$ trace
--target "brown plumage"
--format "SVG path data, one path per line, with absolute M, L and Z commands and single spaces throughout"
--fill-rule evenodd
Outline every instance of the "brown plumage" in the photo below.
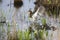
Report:
M 30 10 L 29 9 L 30 14 L 29 12 L 29 17 L 31 17 L 32 19 L 33 12 Z

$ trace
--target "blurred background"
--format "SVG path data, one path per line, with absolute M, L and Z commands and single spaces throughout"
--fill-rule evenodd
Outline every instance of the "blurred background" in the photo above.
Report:
M 60 0 L 0 0 L 0 40 L 60 40 Z

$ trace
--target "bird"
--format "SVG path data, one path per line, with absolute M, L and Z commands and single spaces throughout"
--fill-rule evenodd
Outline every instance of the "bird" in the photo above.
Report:
M 28 12 L 29 12 L 29 17 L 32 18 L 33 12 L 31 10 L 30 8 Z
M 32 16 L 33 21 L 36 19 L 38 12 L 40 8 L 37 9 L 37 10 Z
M 38 7 L 37 11 L 34 13 L 32 17 L 33 21 L 37 19 L 35 18 L 38 18 L 38 16 L 42 16 L 44 14 L 45 10 L 46 9 L 42 6 L 41 6 L 39 7 Z

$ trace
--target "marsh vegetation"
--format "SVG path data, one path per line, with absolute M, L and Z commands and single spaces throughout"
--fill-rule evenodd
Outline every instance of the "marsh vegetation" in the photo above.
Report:
M 50 0 L 42 0 L 44 1 L 40 0 L 33 0 L 35 1 L 29 0 L 24 0 L 26 1 L 22 0 L 16 0 L 12 1 L 14 0 L 9 0 L 9 2 L 7 2 L 7 0 L 0 0 L 0 2 L 4 1 L 3 2 L 2 4 L 1 2 L 0 13 L 0 40 L 60 40 L 59 38 L 60 36 L 60 31 L 59 33 L 60 29 L 60 1 L 58 0 L 52 0 L 54 1 Z M 7 3 L 9 3 L 9 5 L 7 8 Z

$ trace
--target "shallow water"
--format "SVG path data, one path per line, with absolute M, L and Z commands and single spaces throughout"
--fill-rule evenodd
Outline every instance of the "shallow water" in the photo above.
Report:
M 31 2 L 29 3 L 29 1 L 27 0 L 24 1 L 24 5 L 22 6 L 23 7 L 18 9 L 18 11 L 16 11 L 16 9 L 14 8 L 13 4 L 10 5 L 10 0 L 7 1 L 7 0 L 3 0 L 2 4 L 0 4 L 0 10 L 2 10 L 4 15 L 5 16 L 7 21 L 9 21 L 10 24 L 11 24 L 11 28 L 10 29 L 11 29 L 11 32 L 13 30 L 13 25 L 12 25 L 12 17 L 15 12 L 17 12 L 17 14 L 14 17 L 16 22 L 16 26 L 18 31 L 18 27 L 20 30 L 27 29 L 31 22 L 31 20 L 29 20 L 29 14 L 28 14 L 28 10 L 31 8 L 32 9 L 32 12 L 34 10 L 34 7 L 35 5 L 32 3 L 36 0 L 34 0 L 33 1 L 31 0 Z M 55 20 L 52 17 L 45 17 L 47 21 L 47 23 L 50 23 L 48 24 L 49 25 L 51 24 L 51 26 L 55 26 L 59 28 L 60 25 L 60 23 L 59 23 L 59 19 L 57 19 L 57 22 L 56 19 Z M 49 35 L 47 40 L 60 40 L 58 39 L 58 36 L 59 35 L 58 32 L 59 32 L 59 30 L 56 30 L 56 31 L 49 31 Z M 3 30 L 2 27 L 0 27 L 0 34 L 2 34 L 0 35 L 0 40 L 7 40 L 7 27 L 6 24 L 3 24 L 4 26 L 3 27 L 5 31 L 4 32 L 3 34 L 2 31 Z M 51 38 L 51 33 L 53 33 L 53 37 Z M 11 3 L 14 3 L 13 0 L 11 0 Z M 10 6 L 8 6 L 8 3 Z M 0 14 L 2 15 L 0 11 Z M 12 6 L 10 7 L 10 6 Z M 6 36 L 6 37 L 5 37 Z M 60 36 L 59 36 L 60 37 Z M 4 38 L 4 39 L 3 39 Z

